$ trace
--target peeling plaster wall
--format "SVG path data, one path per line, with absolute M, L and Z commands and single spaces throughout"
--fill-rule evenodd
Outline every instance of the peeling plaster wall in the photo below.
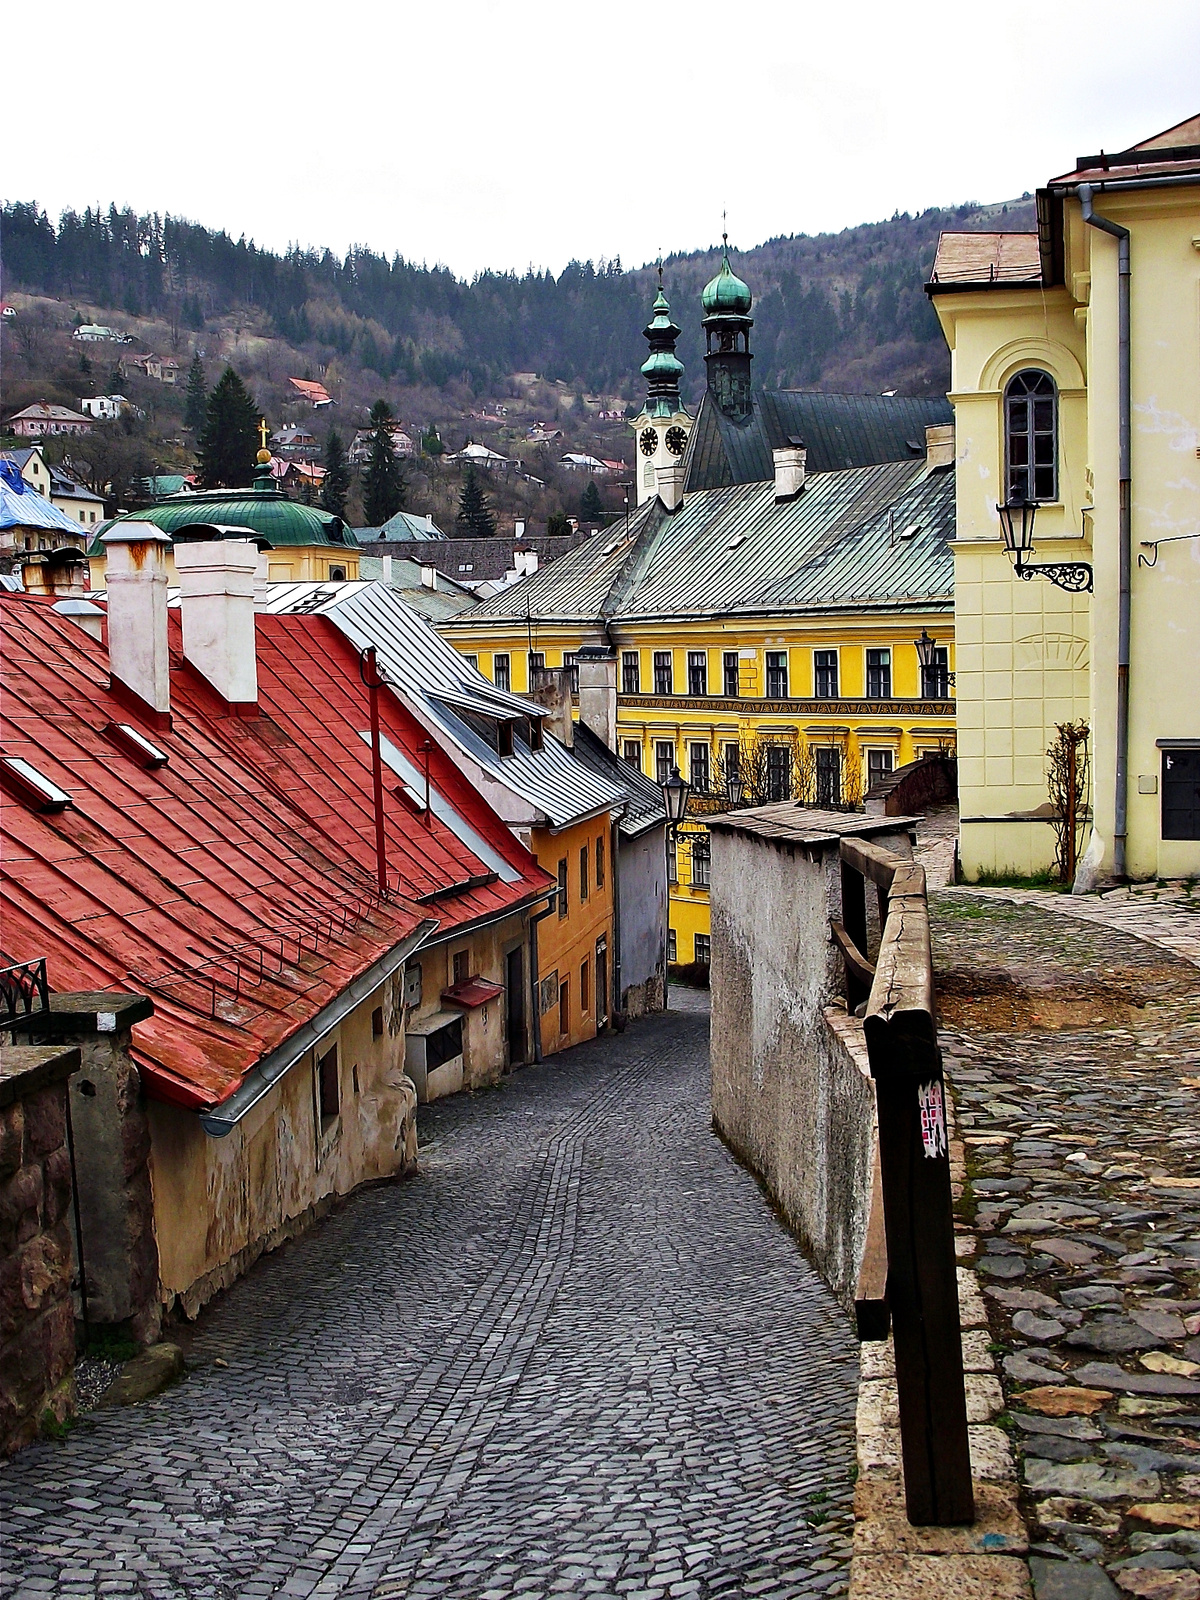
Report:
M 149 1102 L 150 1160 L 163 1302 L 193 1317 L 207 1300 L 242 1274 L 260 1255 L 301 1232 L 360 1183 L 394 1176 L 411 1168 L 416 1159 L 415 1089 L 405 1073 L 402 981 L 399 976 L 382 985 L 283 1076 L 227 1137 L 209 1137 L 194 1114 L 160 1102 Z M 339 1114 L 321 1119 L 315 1060 L 336 1046 L 338 1053 Z M 373 1036 L 372 1013 L 383 1009 L 383 1036 Z
M 712 838 L 711 1060 L 714 1126 L 736 1154 L 764 1183 L 824 1278 L 847 1309 L 852 1307 L 870 1203 L 876 1103 L 859 1021 L 830 1009 L 842 988 L 842 965 L 828 934 L 829 917 L 841 918 L 840 871 L 836 844 L 815 851 L 751 835 L 714 831 Z M 907 832 L 876 835 L 873 841 L 907 858 L 912 849 Z
M 667 901 L 665 827 L 655 828 L 633 840 L 619 842 L 620 885 L 621 979 L 623 991 L 619 1002 L 632 1018 L 661 1008 L 666 957 Z
M 522 949 L 522 1003 L 527 1026 L 530 1009 L 528 961 L 528 914 L 519 912 L 487 927 L 423 947 L 408 965 L 421 967 L 421 1003 L 410 1012 L 415 1021 L 442 1011 L 463 1018 L 463 1082 L 453 1081 L 444 1068 L 437 1069 L 438 1080 L 431 1073 L 428 1091 L 431 1099 L 462 1088 L 473 1089 L 496 1083 L 510 1062 L 507 1037 L 507 992 L 486 1004 L 466 1011 L 442 1000 L 443 990 L 453 985 L 454 954 L 467 953 L 469 973 L 506 987 L 506 956 L 515 946 Z

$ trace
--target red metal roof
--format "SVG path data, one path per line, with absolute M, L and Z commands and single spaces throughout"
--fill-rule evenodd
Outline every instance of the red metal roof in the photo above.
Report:
M 442 991 L 442 1000 L 465 1009 L 472 1009 L 482 1006 L 499 997 L 504 992 L 501 985 L 479 977 L 472 977 Z
M 3 753 L 22 757 L 71 796 L 72 805 L 53 815 L 5 794 L 0 806 L 2 947 L 8 961 L 47 956 L 52 988 L 145 991 L 155 1002 L 155 1016 L 136 1029 L 135 1054 L 149 1093 L 189 1108 L 205 1108 L 228 1097 L 261 1056 L 278 1046 L 430 916 L 450 931 L 501 914 L 549 888 L 550 879 L 437 747 L 430 752 L 431 783 L 516 875 L 501 882 L 444 822 L 417 817 L 385 767 L 386 843 L 393 893 L 385 903 L 375 894 L 374 841 L 367 696 L 353 647 L 323 618 L 258 617 L 260 717 L 233 717 L 202 677 L 182 660 L 178 615 L 170 617 L 172 729 L 147 733 L 170 761 L 151 769 L 114 746 L 104 731 L 110 721 L 129 722 L 131 712 L 110 691 L 106 649 L 37 597 L 5 593 L 0 604 L 4 694 L 0 728 Z M 385 689 L 380 693 L 381 731 L 413 763 L 423 762 L 424 729 Z

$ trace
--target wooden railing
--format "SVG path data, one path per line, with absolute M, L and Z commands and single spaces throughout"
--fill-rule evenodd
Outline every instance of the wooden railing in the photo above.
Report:
M 840 846 L 843 917 L 830 928 L 845 961 L 848 1010 L 862 1009 L 866 1045 L 876 1092 L 878 1151 L 865 1251 L 855 1297 L 860 1339 L 885 1339 L 890 1322 L 894 1345 L 907 1516 L 915 1525 L 956 1525 L 974 1521 L 953 1225 L 947 1125 L 941 1054 L 937 1042 L 931 945 L 924 869 L 864 840 L 842 839 Z M 876 885 L 881 938 L 875 963 L 868 958 L 867 880 Z

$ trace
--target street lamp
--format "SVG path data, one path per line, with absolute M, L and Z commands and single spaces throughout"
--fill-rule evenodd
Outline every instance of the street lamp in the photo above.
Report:
M 725 783 L 726 797 L 730 804 L 735 807 L 741 805 L 745 797 L 746 783 L 739 769 L 735 768 L 727 774 Z
M 677 839 L 678 829 L 686 814 L 691 787 L 682 777 L 677 766 L 673 766 L 667 781 L 662 784 L 662 789 L 667 819 L 666 842 L 667 855 L 666 896 L 668 933 L 670 928 L 670 873 L 669 869 L 670 853 L 673 847 L 677 849 Z M 669 958 L 664 969 L 664 1010 L 668 1010 Z
M 949 686 L 954 683 L 955 674 L 943 670 L 936 656 L 937 641 L 924 627 L 921 634 L 914 642 L 921 671 L 921 699 L 947 699 Z
M 1033 553 L 1033 537 L 1037 503 L 1028 499 L 996 505 L 1004 548 L 1013 560 L 1015 575 L 1026 581 L 1037 575 L 1047 578 L 1058 587 L 1071 592 L 1091 592 L 1093 588 L 1093 568 L 1087 563 L 1045 563 L 1034 566 L 1028 559 Z

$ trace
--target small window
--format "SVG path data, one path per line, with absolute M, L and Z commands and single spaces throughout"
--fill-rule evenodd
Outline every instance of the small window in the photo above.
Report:
M 709 836 L 705 834 L 694 834 L 691 840 L 691 857 L 692 865 L 691 880 L 694 887 L 708 887 L 710 882 L 710 866 L 711 848 Z
M 790 748 L 783 744 L 768 744 L 766 754 L 766 771 L 768 798 L 771 802 L 790 799 L 792 790 L 792 753 Z
M 465 653 L 464 658 L 471 667 L 478 670 L 478 655 L 473 653 Z
M 605 876 L 605 841 L 602 835 L 595 840 L 595 862 L 596 884 L 597 889 L 603 889 Z
M 528 655 L 528 669 L 530 676 L 531 683 L 534 672 L 543 671 L 545 667 L 545 656 L 544 652 L 532 651 Z
M 622 690 L 626 693 L 640 693 L 640 653 L 635 650 L 622 652 Z
M 1043 371 L 1028 369 L 1017 374 L 1010 380 L 1005 393 L 1005 437 L 1008 498 L 1010 502 L 1032 501 L 1045 502 L 1057 500 L 1057 443 L 1058 395 L 1053 379 Z
M 722 661 L 723 669 L 723 692 L 726 697 L 734 698 L 740 695 L 740 681 L 739 658 L 737 651 L 728 651 L 723 653 Z
M 540 718 L 531 717 L 528 722 L 528 740 L 531 751 L 538 752 L 544 748 L 544 738 L 542 724 Z
M 821 700 L 836 699 L 839 693 L 838 682 L 838 653 L 836 649 L 814 651 L 814 697 Z
M 569 1035 L 570 1027 L 569 985 L 568 980 L 561 980 L 559 990 L 559 1030 L 561 1035 Z
M 677 961 L 677 935 L 675 929 L 669 929 L 667 937 L 667 959 L 670 964 L 675 964 Z
M 932 664 L 921 667 L 921 695 L 923 699 L 945 700 L 949 698 L 948 647 L 934 647 Z
M 678 855 L 675 831 L 668 831 L 666 851 L 668 883 L 678 884 L 679 880 L 678 871 Z
M 1161 833 L 1164 840 L 1200 840 L 1200 746 L 1190 748 L 1173 748 L 1162 751 L 1161 816 Z
M 722 745 L 721 756 L 721 778 L 727 797 L 736 800 L 741 780 L 741 756 L 739 744 L 735 742 L 727 742 Z
M 818 806 L 830 809 L 838 807 L 841 802 L 841 769 L 840 750 L 835 747 L 819 746 L 816 750 L 816 802 Z
M 697 964 L 708 966 L 711 961 L 711 936 L 697 933 L 694 937 L 694 958 Z
M 642 743 L 638 740 L 624 740 L 623 745 L 623 756 L 624 760 L 639 771 L 642 771 Z
M 585 958 L 580 967 L 580 1009 L 582 1014 L 586 1014 L 590 1008 L 590 961 Z
M 670 778 L 672 770 L 675 764 L 675 750 L 672 742 L 659 740 L 655 742 L 656 778 L 660 786 L 666 784 Z
M 893 752 L 889 749 L 872 749 L 867 751 L 867 777 L 869 790 L 889 775 L 893 769 Z
M 452 982 L 455 987 L 467 981 L 470 975 L 470 956 L 469 951 L 465 950 L 454 953 L 452 964 L 453 977 Z
M 581 901 L 586 900 L 589 895 L 590 880 L 589 865 L 589 847 L 584 845 L 579 852 L 580 896 Z
M 655 651 L 654 656 L 654 692 L 658 695 L 669 695 L 673 693 L 673 678 L 672 655 L 671 651 Z
M 375 1007 L 372 1012 L 372 1037 L 375 1039 L 382 1038 L 384 1031 L 384 1015 L 382 1007 Z
M 572 695 L 577 695 L 579 691 L 579 682 L 577 658 L 577 652 L 563 652 L 563 667 L 568 671 Z
M 697 794 L 708 794 L 710 787 L 710 746 L 706 743 L 694 742 L 689 745 L 689 766 L 691 786 Z
M 509 721 L 501 721 L 498 725 L 498 753 L 503 757 L 514 755 L 514 724 Z
M 329 570 L 329 581 L 345 581 L 346 577 L 346 571 L 345 567 L 338 565 L 332 565 Z
M 891 654 L 890 649 L 879 648 L 866 650 L 866 698 L 871 699 L 887 699 L 891 697 Z
M 698 697 L 707 696 L 708 691 L 707 678 L 707 651 L 688 651 L 688 696 Z
M 768 699 L 782 699 L 788 696 L 788 664 L 786 651 L 767 651 L 766 656 L 766 693 Z
M 507 691 L 511 690 L 511 656 L 506 653 L 498 653 L 493 656 L 493 676 L 496 687 Z
M 557 873 L 558 883 L 558 914 L 560 918 L 565 918 L 568 913 L 568 863 L 566 858 L 561 858 L 558 863 Z
M 318 1091 L 321 1126 L 323 1132 L 330 1122 L 339 1115 L 340 1103 L 340 1090 L 338 1064 L 338 1050 L 335 1044 L 328 1052 L 319 1058 L 317 1065 Z

